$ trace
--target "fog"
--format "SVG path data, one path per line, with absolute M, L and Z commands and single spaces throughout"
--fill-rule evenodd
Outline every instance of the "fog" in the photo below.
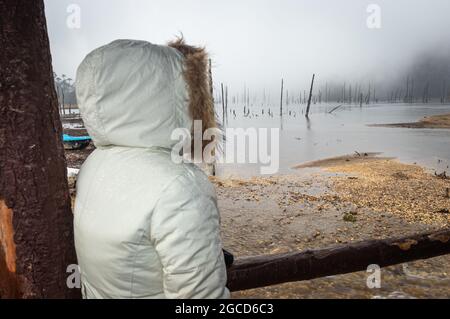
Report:
M 231 92 L 242 92 L 245 86 L 254 94 L 262 94 L 263 90 L 274 95 L 278 92 L 281 78 L 284 78 L 286 90 L 299 93 L 308 88 L 312 73 L 316 73 L 318 86 L 323 87 L 327 82 L 339 85 L 343 83 L 359 83 L 365 86 L 371 83 L 379 88 L 379 94 L 387 94 L 401 85 L 405 86 L 407 76 L 415 77 L 418 96 L 429 81 L 437 95 L 445 78 L 449 78 L 446 83 L 450 86 L 450 18 L 450 0 L 380 0 L 376 1 L 352 0 L 250 0 L 242 1 L 188 0 L 184 1 L 166 0 L 89 0 L 68 1 L 64 0 L 45 0 L 46 11 L 54 68 L 55 72 L 74 78 L 77 66 L 86 54 L 97 47 L 119 38 L 141 39 L 162 45 L 182 33 L 189 44 L 205 46 L 210 53 L 213 61 L 213 75 L 216 88 L 221 81 L 226 84 Z M 76 4 L 80 9 L 80 28 L 69 27 L 67 21 L 74 12 L 68 12 L 69 4 Z M 374 11 L 367 12 L 370 4 L 376 4 L 380 10 L 377 28 L 370 24 Z

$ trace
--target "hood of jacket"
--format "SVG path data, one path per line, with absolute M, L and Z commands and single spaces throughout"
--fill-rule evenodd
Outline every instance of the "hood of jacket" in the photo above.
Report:
M 185 128 L 192 130 L 194 119 L 202 120 L 204 128 L 215 127 L 214 111 L 207 70 L 207 55 L 204 49 L 188 46 L 181 39 L 166 46 L 155 45 L 145 41 L 129 40 L 118 40 L 90 52 L 78 68 L 76 78 L 76 93 L 78 105 L 86 128 L 96 147 L 114 146 L 135 147 L 156 147 L 171 148 L 177 141 L 170 138 L 175 128 Z

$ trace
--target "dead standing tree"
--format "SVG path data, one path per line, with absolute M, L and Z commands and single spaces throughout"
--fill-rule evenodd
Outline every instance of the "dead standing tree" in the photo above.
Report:
M 0 298 L 56 298 L 79 297 L 79 291 L 68 289 L 66 283 L 68 265 L 76 263 L 73 240 L 72 217 L 66 173 L 66 166 L 61 135 L 62 129 L 58 111 L 58 105 L 53 76 L 43 1 L 9 0 L 1 0 L 0 5 L 0 184 Z
M 284 92 L 283 94 L 284 86 L 284 81 L 282 78 L 281 82 L 281 86 L 280 103 L 280 118 L 282 118 L 283 114 L 283 96 Z
M 306 112 L 305 116 L 308 118 L 309 117 L 309 113 L 310 109 L 311 101 L 313 89 L 314 84 L 315 74 L 313 74 L 311 84 L 309 96 L 308 101 Z
M 214 96 L 214 91 L 212 73 L 212 63 L 211 59 L 209 59 L 208 64 L 208 80 L 210 92 L 210 94 L 212 101 L 213 105 L 215 105 Z M 216 154 L 215 149 L 211 151 L 214 158 L 213 162 L 209 164 L 208 165 L 210 173 L 212 176 L 216 176 L 216 161 L 215 156 Z
M 280 129 L 283 130 L 283 104 L 284 86 L 284 79 L 281 79 L 281 86 L 280 103 Z
M 222 111 L 222 123 L 223 127 L 225 127 L 226 113 L 225 107 L 225 103 L 224 88 L 223 83 L 221 83 L 221 95 Z

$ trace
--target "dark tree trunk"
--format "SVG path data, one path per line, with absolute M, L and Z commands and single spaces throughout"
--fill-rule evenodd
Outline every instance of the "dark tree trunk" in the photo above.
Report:
M 308 101 L 306 112 L 305 116 L 308 117 L 309 115 L 310 108 L 312 95 L 313 89 L 314 84 L 315 74 L 313 74 L 310 90 Z M 345 93 L 345 88 L 344 91 Z M 345 101 L 345 96 L 344 99 Z
M 223 83 L 221 83 L 221 94 L 222 110 L 222 124 L 224 128 L 225 126 L 225 115 L 226 117 L 225 110 L 225 103 L 224 90 Z
M 62 128 L 58 112 L 58 104 L 53 77 L 43 0 L 0 0 L 0 257 L 0 298 L 55 298 L 78 297 L 80 291 L 67 289 L 66 280 L 67 276 L 66 271 L 68 265 L 76 263 L 73 240 L 72 218 L 66 172 L 66 165 L 61 137 Z
M 281 83 L 281 88 L 280 105 L 280 119 L 283 115 L 283 93 L 284 85 L 284 81 L 282 78 Z

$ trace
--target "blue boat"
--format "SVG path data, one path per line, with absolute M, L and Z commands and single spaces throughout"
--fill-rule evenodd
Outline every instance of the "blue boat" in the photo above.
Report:
M 85 148 L 89 145 L 91 141 L 91 137 L 89 136 L 72 136 L 67 134 L 63 134 L 63 139 L 64 147 L 65 149 L 76 150 L 80 150 Z

